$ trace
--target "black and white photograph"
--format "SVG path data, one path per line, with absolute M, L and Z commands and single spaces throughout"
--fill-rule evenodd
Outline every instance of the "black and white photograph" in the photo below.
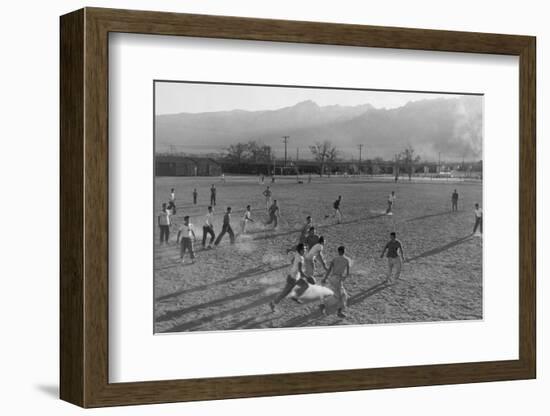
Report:
M 483 320 L 483 95 L 475 92 L 402 91 L 284 85 L 260 85 L 171 80 L 156 80 L 154 87 L 154 333 L 166 333 L 433 322 Z

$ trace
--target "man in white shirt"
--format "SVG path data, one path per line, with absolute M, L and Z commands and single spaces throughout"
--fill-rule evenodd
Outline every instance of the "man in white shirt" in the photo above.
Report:
M 475 205 L 474 213 L 475 217 L 475 223 L 473 231 L 474 235 L 475 234 L 479 226 L 479 231 L 481 235 L 482 233 L 482 210 L 477 202 Z
M 167 207 L 167 203 L 162 203 L 162 209 L 158 216 L 158 223 L 160 231 L 160 244 L 168 243 L 170 232 L 171 218 L 171 214 Z
M 388 197 L 388 206 L 386 212 L 388 215 L 392 214 L 392 210 L 395 203 L 396 198 L 395 191 L 392 191 L 390 195 Z
M 305 249 L 303 244 L 298 244 L 292 260 L 291 266 L 287 275 L 285 287 L 283 289 L 270 304 L 272 312 L 275 312 L 277 304 L 290 294 L 294 287 L 297 286 L 305 291 L 309 285 L 307 280 L 314 281 L 312 277 L 306 274 L 303 269 Z
M 213 211 L 212 206 L 208 206 L 208 211 L 205 217 L 203 226 L 203 230 L 202 245 L 203 249 L 205 248 L 207 235 L 210 235 L 210 239 L 209 243 L 208 248 L 211 249 L 215 238 L 215 234 L 213 226 Z
M 346 318 L 344 311 L 347 306 L 348 295 L 343 284 L 345 279 L 346 279 L 350 276 L 351 259 L 345 255 L 345 247 L 341 245 L 338 249 L 338 256 L 331 261 L 328 269 L 322 283 L 325 284 L 329 279 L 330 286 L 333 290 L 338 303 L 338 308 L 337 315 L 341 318 Z M 321 313 L 326 316 L 326 306 L 323 298 L 320 307 Z
M 193 247 L 193 240 L 196 238 L 193 225 L 189 221 L 189 216 L 184 216 L 184 223 L 180 227 L 177 237 L 177 243 L 179 243 L 181 236 L 180 255 L 181 263 L 184 264 L 184 256 L 186 251 L 189 251 L 191 260 L 191 263 L 194 263 L 195 255 Z
M 243 216 L 241 225 L 242 229 L 242 233 L 245 234 L 246 232 L 248 222 L 254 222 L 254 221 L 251 217 L 251 206 L 249 205 L 247 205 L 245 212 Z
M 310 248 L 305 256 L 304 260 L 305 272 L 309 275 L 314 276 L 315 272 L 315 260 L 318 258 L 322 265 L 325 270 L 328 270 L 324 259 L 323 252 L 325 241 L 324 237 L 320 235 L 318 242 Z

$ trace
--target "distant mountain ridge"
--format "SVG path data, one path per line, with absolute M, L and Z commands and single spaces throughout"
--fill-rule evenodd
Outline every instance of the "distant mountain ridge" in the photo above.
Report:
M 234 143 L 255 140 L 280 148 L 282 134 L 291 137 L 292 148 L 299 147 L 306 151 L 307 147 L 317 141 L 330 140 L 340 149 L 352 152 L 360 142 L 368 149 L 369 157 L 391 158 L 410 143 L 424 159 L 434 159 L 440 153 L 452 158 L 481 159 L 482 141 L 482 99 L 478 96 L 465 96 L 457 98 L 440 98 L 415 101 L 394 109 L 378 109 L 369 104 L 354 106 L 331 105 L 320 106 L 311 100 L 300 102 L 295 105 L 274 110 L 251 111 L 238 110 L 198 113 L 182 113 L 156 116 L 155 132 L 157 149 L 167 148 L 171 145 L 177 145 L 179 150 L 187 148 L 192 152 L 222 150 Z

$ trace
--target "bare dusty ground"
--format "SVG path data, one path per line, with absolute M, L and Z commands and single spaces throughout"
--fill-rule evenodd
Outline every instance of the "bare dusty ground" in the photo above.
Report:
M 456 183 L 441 181 L 427 181 L 415 183 L 348 178 L 313 178 L 312 183 L 298 184 L 290 178 L 278 180 L 272 187 L 273 197 L 280 202 L 282 221 L 278 229 L 274 230 L 261 224 L 267 219 L 262 191 L 266 188 L 254 177 L 228 178 L 225 184 L 217 178 L 177 178 L 156 178 L 155 200 L 157 207 L 168 200 L 170 188 L 176 188 L 177 213 L 168 245 L 159 247 L 157 230 L 155 245 L 155 332 L 171 332 L 393 323 L 482 319 L 482 238 L 471 235 L 474 221 L 473 204 L 482 200 L 482 183 Z M 274 314 L 267 304 L 284 285 L 288 264 L 286 249 L 297 242 L 299 228 L 310 214 L 319 233 L 326 237 L 325 255 L 328 260 L 336 255 L 336 247 L 345 244 L 347 253 L 353 260 L 352 274 L 345 285 L 350 297 L 347 318 L 337 318 L 334 306 L 329 307 L 329 317 L 319 314 L 317 303 L 299 305 L 291 300 L 284 300 Z M 209 187 L 214 182 L 218 190 L 215 223 L 216 234 L 220 231 L 223 212 L 228 205 L 233 208 L 232 226 L 236 233 L 240 233 L 240 219 L 247 203 L 252 205 L 252 217 L 256 222 L 250 226 L 247 234 L 238 236 L 236 245 L 230 245 L 227 235 L 217 249 L 205 250 L 201 248 L 202 220 L 210 201 Z M 394 229 L 404 246 L 406 259 L 400 279 L 392 285 L 384 284 L 387 263 L 379 255 Z M 189 215 L 197 230 L 196 259 L 194 264 L 180 264 L 175 238 L 184 214 Z M 325 219 L 325 214 L 332 214 L 332 202 L 342 194 L 343 223 L 337 225 L 334 218 Z M 387 196 L 394 189 L 397 195 L 393 216 L 384 215 Z M 452 189 L 457 189 L 460 195 L 459 212 L 450 212 Z M 192 204 L 192 190 L 196 187 L 199 193 L 197 206 Z M 322 277 L 321 266 L 316 277 Z

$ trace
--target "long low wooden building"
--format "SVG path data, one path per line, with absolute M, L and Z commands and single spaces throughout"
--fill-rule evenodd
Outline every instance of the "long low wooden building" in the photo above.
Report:
M 155 158 L 155 176 L 219 176 L 222 172 L 222 168 L 220 164 L 213 159 L 205 157 L 193 157 L 170 155 L 157 155 Z

